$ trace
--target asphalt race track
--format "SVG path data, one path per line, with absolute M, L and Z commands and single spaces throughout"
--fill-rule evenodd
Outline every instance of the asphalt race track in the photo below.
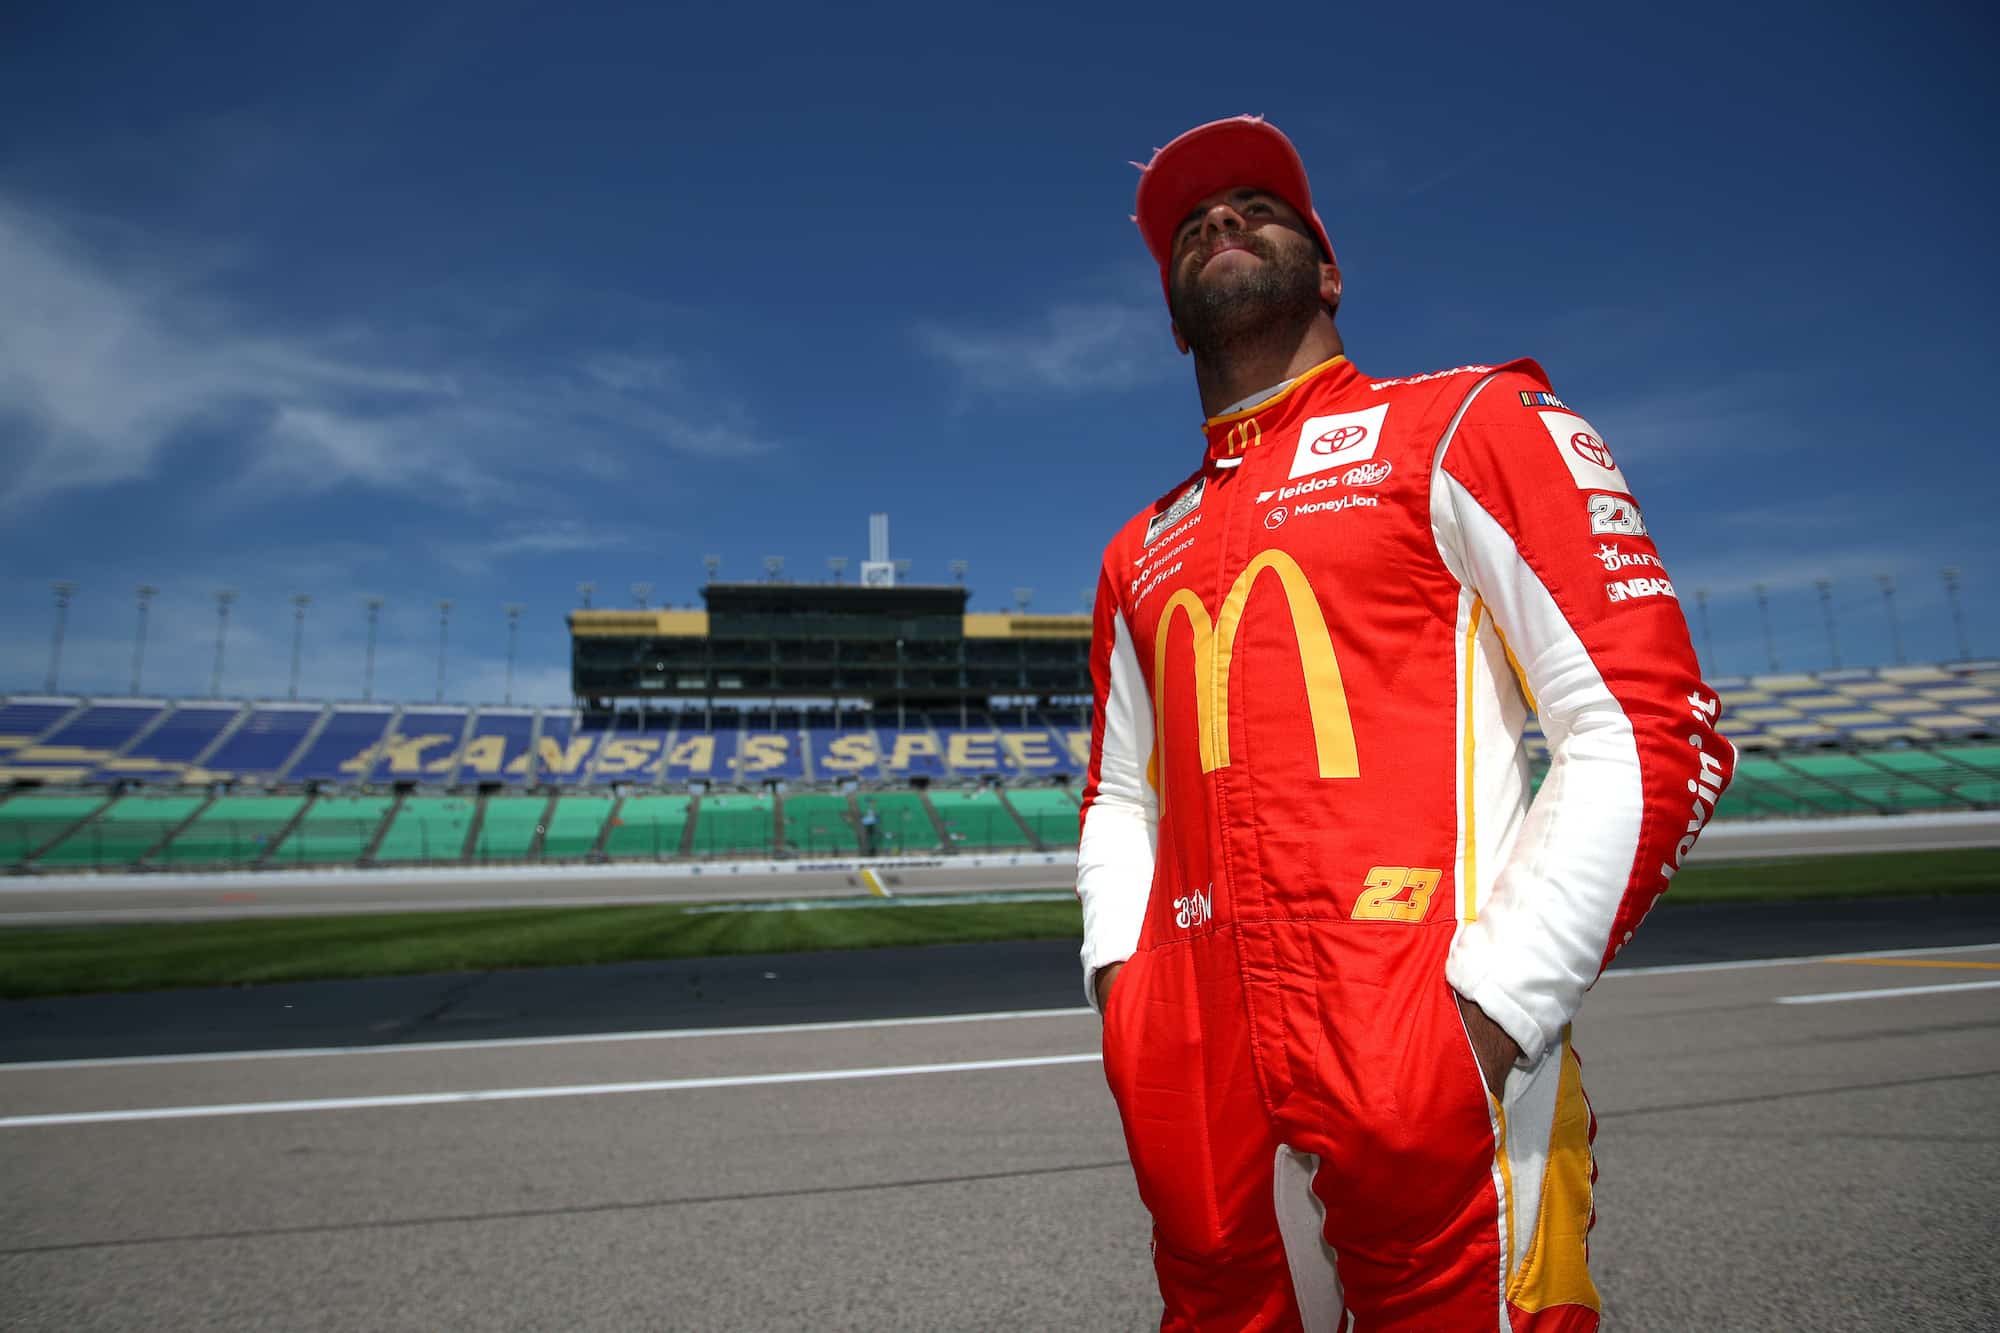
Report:
M 1145 1233 L 1068 945 L 981 946 L 81 999 L 0 1005 L 0 1270 L 0 1325 L 12 1329 L 1139 1329 L 1157 1321 Z M 1969 898 L 1818 906 L 1661 909 L 1586 1005 L 1575 1035 L 1601 1127 L 1594 1269 L 1615 1329 L 1992 1329 L 2000 1318 L 2000 901 Z

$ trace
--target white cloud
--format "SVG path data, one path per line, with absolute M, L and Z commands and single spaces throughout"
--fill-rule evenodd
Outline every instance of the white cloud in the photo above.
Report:
M 935 322 L 920 325 L 917 334 L 924 351 L 956 370 L 970 387 L 988 393 L 1043 392 L 1070 394 L 1126 389 L 1163 379 L 1176 368 L 1166 312 L 1155 303 L 1142 306 L 1113 301 L 1057 304 L 1030 324 L 1006 329 L 949 327 Z
M 42 496 L 150 476 L 166 450 L 195 427 L 214 426 L 249 452 L 232 498 L 259 499 L 348 485 L 430 493 L 470 504 L 503 497 L 530 503 L 544 491 L 538 480 L 560 474 L 617 475 L 620 451 L 633 446 L 706 455 L 753 455 L 772 449 L 744 407 L 670 357 L 612 349 L 532 372 L 479 360 L 479 345 L 413 363 L 386 333 L 350 326 L 323 340 L 272 328 L 219 299 L 216 265 L 153 249 L 111 258 L 134 245 L 89 246 L 75 229 L 0 198 L 0 459 L 0 511 L 18 511 Z

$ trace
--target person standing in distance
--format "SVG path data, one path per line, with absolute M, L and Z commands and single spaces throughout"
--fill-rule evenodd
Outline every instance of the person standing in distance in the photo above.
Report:
M 1104 1062 L 1153 1234 L 1164 1330 L 1581 1330 L 1597 1328 L 1600 1303 L 1586 1266 L 1595 1130 L 1568 1033 L 1582 997 L 1685 860 L 1734 768 L 1673 587 L 1610 447 L 1530 360 L 1376 380 L 1355 369 L 1336 329 L 1342 277 L 1293 144 L 1262 119 L 1238 116 L 1183 133 L 1142 168 L 1135 221 L 1160 268 L 1178 346 L 1191 355 L 1206 422 L 1198 469 L 1123 526 L 1105 550 L 1090 655 L 1096 703 L 1078 857 L 1086 995 L 1104 1015 Z M 1532 800 L 1523 726 L 1538 712 L 1552 767 Z

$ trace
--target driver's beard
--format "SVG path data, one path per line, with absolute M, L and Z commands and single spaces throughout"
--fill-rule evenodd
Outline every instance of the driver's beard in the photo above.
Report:
M 1319 267 L 1314 255 L 1292 247 L 1265 244 L 1252 247 L 1265 262 L 1246 273 L 1204 283 L 1197 280 L 1175 286 L 1169 308 L 1180 334 L 1198 358 L 1212 359 L 1235 348 L 1264 339 L 1281 330 L 1310 321 L 1322 304 L 1319 292 Z

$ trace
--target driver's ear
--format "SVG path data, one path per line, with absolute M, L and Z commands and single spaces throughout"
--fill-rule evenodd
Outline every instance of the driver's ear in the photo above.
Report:
M 1323 304 L 1337 312 L 1340 303 L 1343 288 L 1341 275 L 1337 264 L 1323 261 L 1320 265 L 1320 276 L 1319 291 Z

